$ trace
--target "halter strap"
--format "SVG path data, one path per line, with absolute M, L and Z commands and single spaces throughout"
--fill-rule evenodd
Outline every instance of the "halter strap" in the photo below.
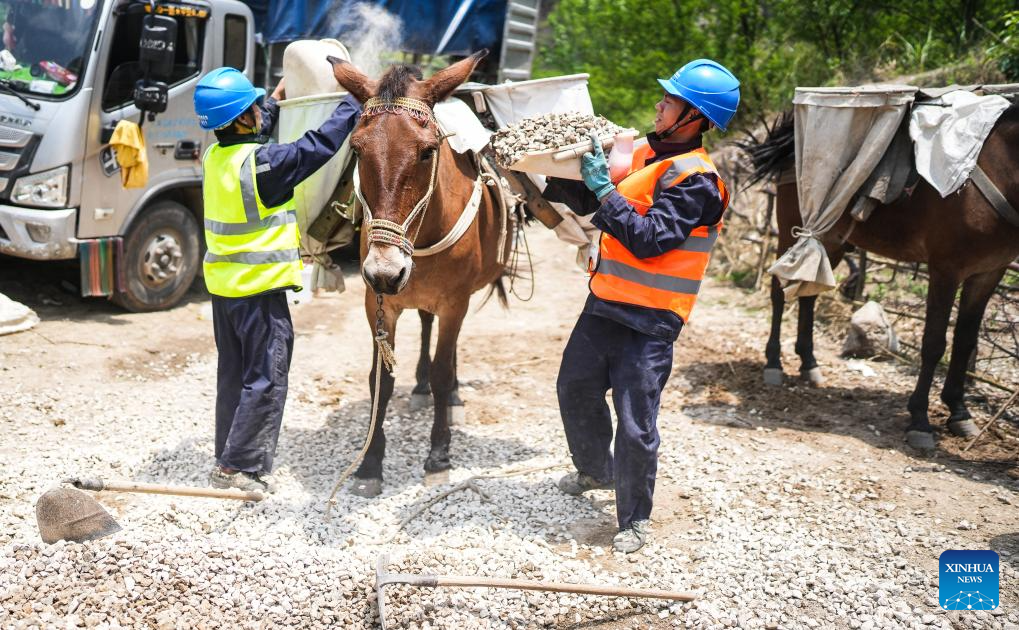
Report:
M 407 97 L 398 97 L 390 99 L 383 99 L 379 97 L 372 97 L 365 102 L 362 111 L 362 118 L 385 113 L 398 113 L 402 110 L 430 121 L 435 121 L 433 110 L 423 100 Z
M 367 225 L 367 238 L 370 244 L 374 242 L 397 246 L 410 257 L 414 254 L 413 242 L 421 226 L 420 222 L 412 237 L 408 238 L 407 233 L 414 220 L 426 210 L 434 191 L 438 170 L 439 153 L 438 149 L 432 157 L 432 166 L 428 188 L 423 196 L 417 203 L 402 224 L 382 219 L 374 219 L 369 205 L 361 192 L 359 184 L 353 188 L 357 197 L 364 209 L 364 214 Z M 362 109 L 362 119 L 380 114 L 405 112 L 426 123 L 435 123 L 440 144 L 446 137 L 440 131 L 432 109 L 423 100 L 406 97 L 398 97 L 391 99 L 373 97 L 366 101 Z

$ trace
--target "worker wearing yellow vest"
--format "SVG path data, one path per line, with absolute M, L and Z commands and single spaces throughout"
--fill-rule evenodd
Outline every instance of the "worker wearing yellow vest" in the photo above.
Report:
M 597 488 L 615 488 L 618 529 L 613 549 L 631 554 L 647 542 L 657 467 L 658 434 L 657 423 L 661 394 L 671 372 L 674 343 L 692 311 L 729 198 L 727 189 L 701 142 L 702 134 L 713 126 L 725 130 L 739 103 L 739 83 L 730 71 L 714 61 L 702 59 L 685 64 L 670 80 L 659 80 L 665 92 L 656 107 L 655 132 L 648 135 L 648 144 L 635 151 L 630 173 L 613 185 L 600 143 L 592 137 L 593 151 L 582 156 L 583 198 L 561 180 L 550 182 L 545 198 L 566 203 L 582 214 L 585 206 L 594 211 L 592 223 L 602 231 L 598 260 L 591 273 L 590 294 L 565 349 L 556 386 L 565 432 L 576 471 L 561 478 L 558 485 L 562 491 L 574 495 Z M 611 415 L 605 396 L 610 389 L 617 418 L 614 445 Z
M 214 487 L 273 492 L 276 486 L 271 475 L 282 422 L 294 336 L 285 290 L 301 290 L 301 258 L 293 191 L 295 186 L 318 170 L 335 154 L 358 121 L 361 106 L 352 96 L 345 97 L 322 126 L 285 145 L 268 142 L 280 112 L 276 100 L 284 95 L 283 80 L 268 100 L 242 73 L 232 68 L 219 68 L 201 78 L 194 94 L 195 109 L 202 128 L 214 130 L 218 141 L 207 150 L 203 160 L 204 221 L 207 250 L 203 266 L 206 285 L 212 297 L 214 331 L 218 354 L 215 447 L 216 464 L 209 478 Z

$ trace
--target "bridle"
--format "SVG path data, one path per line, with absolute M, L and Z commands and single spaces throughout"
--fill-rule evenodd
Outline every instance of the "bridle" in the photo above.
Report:
M 387 220 L 373 218 L 369 205 L 362 194 L 359 185 L 355 186 L 355 193 L 363 208 L 366 226 L 368 244 L 379 243 L 396 246 L 410 257 L 414 255 L 414 242 L 420 229 L 436 183 L 440 150 L 437 148 L 432 158 L 432 167 L 427 190 L 414 207 L 402 224 Z M 432 125 L 440 145 L 448 136 L 441 133 L 432 108 L 422 100 L 408 97 L 400 97 L 389 99 L 374 97 L 365 102 L 361 116 L 362 120 L 374 116 L 389 113 L 407 113 L 423 125 Z M 420 215 L 421 219 L 411 237 L 406 236 L 412 224 Z

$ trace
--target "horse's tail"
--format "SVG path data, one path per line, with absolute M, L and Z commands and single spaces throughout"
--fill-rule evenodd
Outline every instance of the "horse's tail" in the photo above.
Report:
M 795 153 L 794 124 L 793 111 L 787 111 L 778 116 L 762 141 L 752 136 L 747 140 L 741 140 L 736 143 L 749 157 L 749 165 L 751 173 L 744 188 L 748 188 L 760 182 L 776 178 L 784 170 L 790 165 Z
M 488 303 L 489 299 L 495 294 L 501 306 L 505 309 L 509 309 L 508 294 L 504 281 L 505 274 L 495 279 L 490 285 L 481 303 L 478 308 L 479 310 Z

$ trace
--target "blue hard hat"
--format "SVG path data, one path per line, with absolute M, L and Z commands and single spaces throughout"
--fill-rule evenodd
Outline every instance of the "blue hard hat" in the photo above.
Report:
M 681 68 L 668 80 L 657 80 L 669 94 L 683 99 L 695 107 L 720 129 L 725 131 L 736 110 L 740 99 L 739 82 L 729 70 L 717 62 L 707 59 L 698 59 L 688 63 Z
M 246 111 L 255 103 L 264 98 L 265 90 L 261 88 L 255 88 L 243 73 L 231 67 L 222 67 L 209 72 L 199 81 L 194 94 L 194 107 L 202 128 L 208 130 L 218 129 L 226 126 Z

